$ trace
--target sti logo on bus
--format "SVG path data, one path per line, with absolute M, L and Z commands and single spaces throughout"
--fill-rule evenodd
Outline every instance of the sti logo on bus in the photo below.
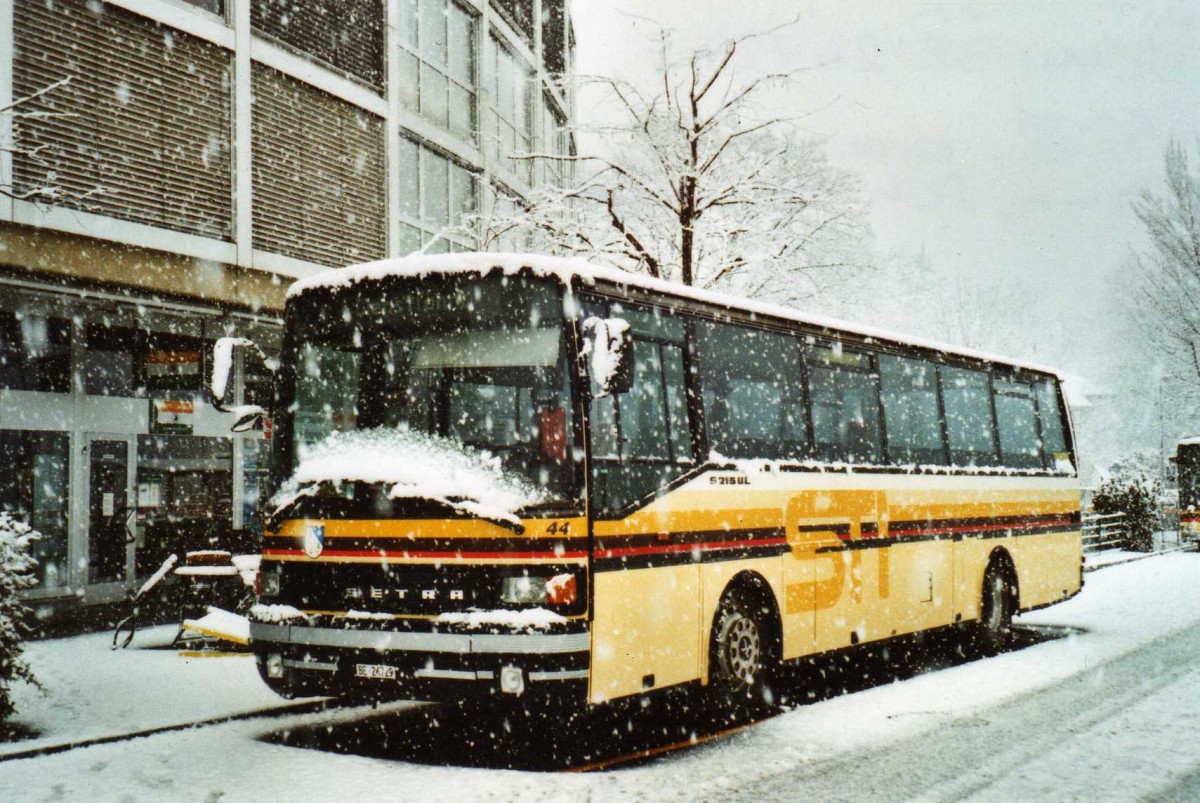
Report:
M 305 529 L 304 540 L 304 550 L 307 556 L 314 559 L 319 557 L 322 553 L 325 539 L 325 529 L 324 525 L 307 525 Z

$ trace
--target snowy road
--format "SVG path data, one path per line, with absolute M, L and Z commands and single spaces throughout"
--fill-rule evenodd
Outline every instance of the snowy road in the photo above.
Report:
M 628 765 L 582 774 L 531 771 L 576 766 L 642 749 L 711 736 L 721 729 L 682 709 L 680 700 L 659 700 L 649 707 L 608 710 L 571 724 L 514 723 L 444 707 L 399 704 L 382 708 L 289 712 L 103 744 L 27 759 L 2 760 L 19 744 L 0 745 L 0 800 L 86 799 L 189 800 L 351 799 L 488 800 L 893 800 L 1059 800 L 1200 799 L 1200 555 L 1184 552 L 1089 573 L 1084 593 L 1067 603 L 1022 618 L 1032 627 L 1022 648 L 993 659 L 963 660 L 926 646 L 906 656 L 865 654 L 853 663 L 832 661 L 793 678 L 788 693 L 817 699 L 731 735 Z M 85 655 L 104 646 L 95 636 L 32 645 L 34 668 L 48 678 L 51 696 L 24 695 L 24 721 L 41 735 L 28 745 L 257 710 L 279 704 L 263 694 L 248 658 L 185 661 L 164 649 Z M 98 695 L 85 680 L 88 670 L 123 688 Z M 201 694 L 184 690 L 202 680 Z

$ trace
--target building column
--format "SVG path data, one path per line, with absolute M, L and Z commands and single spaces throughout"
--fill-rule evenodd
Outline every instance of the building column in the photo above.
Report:
M 14 74 L 13 65 L 15 52 L 13 18 L 15 0 L 0 0 L 0 109 L 7 107 L 14 101 L 13 84 Z M 13 180 L 13 162 L 12 155 L 8 150 L 0 149 L 0 187 L 11 187 Z M 11 146 L 13 134 L 12 114 L 0 114 L 0 145 Z M 0 194 L 0 220 L 11 221 L 13 216 L 13 201 L 6 195 Z
M 400 223 L 399 216 L 401 190 L 399 172 L 401 98 L 402 94 L 399 80 L 400 70 L 400 3 L 406 0 L 386 0 L 384 43 L 385 51 L 385 94 L 387 106 L 387 114 L 385 118 L 385 155 L 386 189 L 385 213 L 386 227 L 386 254 L 390 257 L 400 256 Z
M 247 267 L 253 266 L 252 181 L 252 138 L 251 133 L 252 111 L 251 23 L 250 6 L 251 0 L 233 0 L 234 55 L 234 99 L 233 120 L 234 124 L 235 232 L 238 266 Z

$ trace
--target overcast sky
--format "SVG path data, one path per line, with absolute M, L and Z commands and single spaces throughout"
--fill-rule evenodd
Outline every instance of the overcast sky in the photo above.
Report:
M 645 37 L 653 27 L 628 15 L 654 18 L 672 31 L 680 45 L 717 44 L 731 35 L 762 29 L 800 15 L 798 23 L 757 46 L 743 66 L 749 72 L 811 65 L 784 103 L 799 110 L 823 110 L 805 119 L 805 127 L 826 137 L 831 160 L 861 176 L 872 208 L 871 219 L 880 253 L 915 252 L 924 247 L 933 265 L 969 277 L 999 273 L 1028 288 L 1031 297 L 1096 308 L 1141 232 L 1129 206 L 1141 187 L 1161 188 L 1163 149 L 1172 136 L 1193 145 L 1200 134 L 1200 4 L 1194 0 L 1143 2 L 914 2 L 887 0 L 825 2 L 769 0 L 573 0 L 580 71 L 634 76 L 649 63 Z

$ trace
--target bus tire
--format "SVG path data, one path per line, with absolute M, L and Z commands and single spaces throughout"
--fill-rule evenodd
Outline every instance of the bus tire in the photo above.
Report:
M 726 593 L 715 619 L 711 638 L 709 687 L 713 700 L 719 708 L 737 714 L 751 713 L 760 706 L 771 702 L 770 684 L 777 661 L 774 636 L 770 629 L 769 613 L 765 603 L 755 595 L 739 589 Z
M 980 618 L 976 630 L 976 640 L 982 653 L 989 656 L 995 655 L 1005 650 L 1011 644 L 1012 630 L 1012 621 L 1015 610 L 1013 587 L 1005 567 L 997 562 L 992 562 L 986 570 L 982 587 Z

